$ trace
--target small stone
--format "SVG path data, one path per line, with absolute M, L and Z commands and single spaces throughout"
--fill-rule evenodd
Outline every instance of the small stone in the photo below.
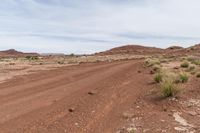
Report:
M 152 70 L 151 69 L 150 74 L 154 74 L 156 73 Z
M 94 95 L 96 93 L 93 91 L 89 91 L 88 94 L 90 95 Z
M 133 118 L 134 116 L 134 114 L 133 113 L 125 112 L 124 114 L 123 112 L 123 117 L 126 119 Z
M 161 122 L 165 122 L 165 120 L 161 120 Z
M 173 68 L 175 69 L 179 69 L 179 67 L 177 66 L 175 67 Z
M 188 114 L 192 116 L 194 116 L 199 115 L 194 111 L 189 111 Z
M 167 107 L 165 106 L 163 106 L 163 111 L 166 112 L 167 112 Z
M 68 111 L 72 113 L 73 112 L 76 110 L 74 108 L 70 108 Z

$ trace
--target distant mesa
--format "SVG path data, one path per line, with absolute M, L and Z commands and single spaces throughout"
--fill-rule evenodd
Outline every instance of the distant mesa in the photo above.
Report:
M 23 56 L 21 57 L 26 56 L 37 56 L 40 54 L 36 53 L 25 53 L 18 51 L 14 49 L 8 49 L 10 50 L 0 51 L 0 56 L 3 57 L 16 57 Z

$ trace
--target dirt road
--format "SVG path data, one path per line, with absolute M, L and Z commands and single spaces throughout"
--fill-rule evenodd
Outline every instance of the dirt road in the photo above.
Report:
M 41 71 L 34 74 L 23 76 L 19 76 L 4 83 L 0 84 L 0 132 L 4 133 L 11 132 L 28 133 L 26 132 L 45 133 L 60 133 L 64 132 L 71 133 L 108 133 L 115 132 L 122 127 L 125 120 L 122 116 L 122 113 L 128 109 L 135 101 L 140 94 L 147 89 L 142 86 L 147 83 L 147 80 L 150 76 L 142 66 L 142 61 L 137 60 L 133 61 L 125 61 L 110 63 L 84 64 L 77 66 L 72 66 L 60 68 L 55 70 Z M 142 71 L 142 74 L 137 71 Z
M 143 60 L 130 60 L 128 61 L 122 61 L 107 63 L 106 62 L 86 64 L 82 64 L 75 66 L 62 67 L 52 70 L 44 70 L 24 76 L 18 76 L 5 82 L 0 84 L 0 133 L 86 133 L 130 133 L 134 132 L 153 133 L 196 133 L 200 132 L 200 102 L 199 79 L 193 76 L 188 83 L 182 85 L 183 91 L 178 96 L 165 99 L 161 98 L 159 84 L 153 83 L 153 74 L 150 74 L 150 68 L 143 67 Z

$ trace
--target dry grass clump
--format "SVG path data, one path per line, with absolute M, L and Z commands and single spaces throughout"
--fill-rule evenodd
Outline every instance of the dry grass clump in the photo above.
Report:
M 155 65 L 152 67 L 155 72 L 160 72 L 161 70 L 161 66 L 159 65 Z
M 156 65 L 160 65 L 160 60 L 156 58 L 148 58 L 145 60 L 145 64 L 148 68 L 149 67 Z
M 180 66 L 183 68 L 188 68 L 189 67 L 189 63 L 185 61 L 186 62 L 183 62 Z
M 190 66 L 188 70 L 189 71 L 194 71 L 195 70 L 195 66 Z
M 190 56 L 190 58 L 189 56 L 187 60 L 193 64 L 198 65 L 200 65 L 200 58 L 195 56 Z
M 157 73 L 154 78 L 155 82 L 158 83 L 162 82 L 163 78 L 163 77 L 162 73 Z
M 25 58 L 28 60 L 38 60 L 40 58 L 37 56 L 26 56 Z
M 163 96 L 166 97 L 171 97 L 177 94 L 178 92 L 178 87 L 177 86 L 172 80 L 168 79 L 169 80 L 165 80 L 161 85 L 161 88 Z
M 189 79 L 189 77 L 187 73 L 180 73 L 179 78 L 180 78 L 180 82 L 183 83 L 187 82 Z
M 176 82 L 178 75 L 172 72 L 165 70 L 164 70 L 161 72 L 156 74 L 154 78 L 154 80 L 158 83 L 160 83 L 160 87 L 162 95 L 165 97 L 169 97 L 174 96 L 179 92 L 179 88 L 177 83 Z

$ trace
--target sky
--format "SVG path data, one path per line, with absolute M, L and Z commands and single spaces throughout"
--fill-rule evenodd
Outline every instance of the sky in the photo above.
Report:
M 200 0 L 0 0 L 0 50 L 13 49 L 28 52 L 51 53 L 64 53 L 68 54 L 73 53 L 79 54 L 88 53 L 93 53 L 109 49 L 115 47 L 128 44 L 138 44 L 146 46 L 151 46 L 165 48 L 172 45 L 177 45 L 187 47 L 196 44 L 200 42 L 200 15 L 199 10 Z

